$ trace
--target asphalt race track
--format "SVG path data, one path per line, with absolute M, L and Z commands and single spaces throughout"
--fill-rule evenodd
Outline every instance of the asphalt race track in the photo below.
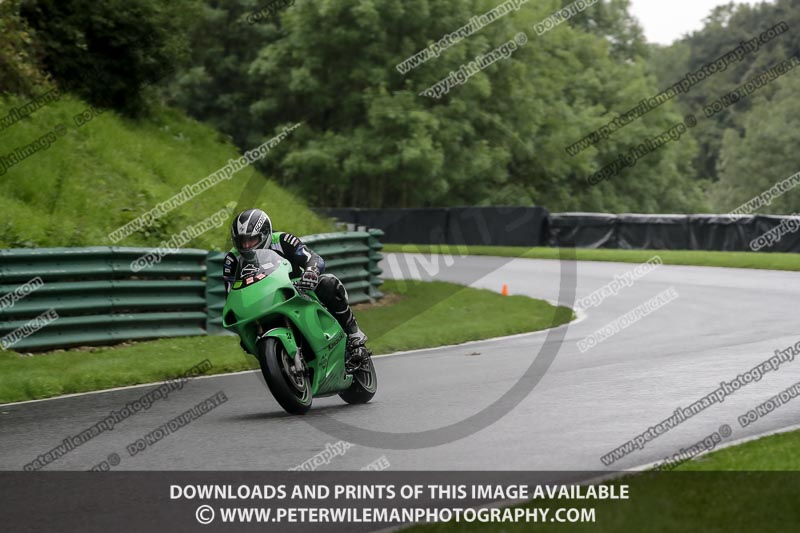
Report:
M 800 361 L 791 362 L 740 389 L 608 467 L 599 458 L 672 414 L 676 408 L 689 405 L 798 340 L 797 310 L 800 299 L 797 273 L 768 271 L 675 266 L 662 266 L 585 313 L 581 320 L 555 331 L 376 358 L 380 389 L 372 404 L 348 407 L 338 397 L 318 399 L 307 417 L 287 416 L 267 392 L 257 372 L 198 379 L 50 464 L 48 470 L 87 470 L 115 453 L 119 458 L 118 470 L 279 470 L 294 467 L 342 439 L 355 444 L 319 468 L 323 470 L 357 470 L 383 456 L 394 470 L 620 470 L 651 463 L 691 445 L 728 423 L 733 432 L 728 442 L 798 424 L 800 400 L 784 405 L 746 428 L 740 428 L 737 417 L 798 381 Z M 146 386 L 0 407 L 0 470 L 17 470 L 70 435 L 75 435 L 154 387 Z M 631 264 L 465 257 L 448 266 L 442 260 L 434 278 L 498 290 L 506 282 L 511 292 L 571 304 L 564 288 L 574 288 L 579 299 L 636 266 Z M 229 401 L 133 457 L 126 452 L 127 445 L 220 390 Z M 680 297 L 582 354 L 576 342 L 672 286 Z M 483 411 L 507 393 L 537 358 L 541 362 L 547 352 L 556 355 L 540 380 L 532 378 L 521 385 L 536 386 L 517 401 L 500 401 L 496 410 Z M 383 264 L 389 277 L 409 256 L 395 256 Z M 451 435 L 435 430 L 467 419 Z M 376 436 L 364 430 L 398 433 L 397 439 Z

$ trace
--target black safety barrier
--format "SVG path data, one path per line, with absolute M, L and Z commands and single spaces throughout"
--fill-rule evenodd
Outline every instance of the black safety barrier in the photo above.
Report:
M 581 248 L 609 248 L 632 249 L 781 252 L 800 253 L 800 217 L 753 215 L 745 216 L 713 215 L 698 215 L 626 214 L 616 215 L 592 213 L 558 213 L 550 215 L 550 245 L 555 247 L 574 246 Z
M 383 242 L 399 244 L 455 244 L 509 246 L 536 246 L 635 249 L 780 252 L 800 253 L 800 217 L 757 215 L 740 216 L 714 215 L 568 213 L 551 214 L 542 207 L 491 207 L 473 207 L 390 209 L 333 208 L 320 210 L 324 215 L 349 223 L 383 229 L 386 234 Z
M 510 246 L 547 246 L 549 214 L 545 208 L 528 206 L 516 207 L 489 206 L 485 207 L 420 208 L 390 208 L 384 209 L 352 208 L 324 208 L 317 211 L 342 222 L 384 230 L 383 242 L 397 244 L 456 244 Z
M 689 224 L 689 249 L 696 250 L 743 251 L 749 250 L 750 242 L 758 236 L 756 225 L 756 218 L 752 216 L 739 216 L 733 217 L 725 215 L 692 215 L 688 216 Z
M 448 209 L 447 236 L 447 243 L 454 244 L 508 246 L 543 246 L 547 244 L 548 222 L 549 214 L 546 209 L 538 207 L 456 207 Z
M 617 216 L 616 226 L 617 236 L 617 247 L 623 249 L 649 249 L 672 250 L 689 250 L 689 224 L 688 217 L 684 215 L 652 215 L 626 214 Z
M 549 225 L 550 229 L 549 245 L 556 247 L 568 247 L 572 246 L 582 248 L 617 248 L 617 216 L 599 213 L 560 213 L 550 215 Z
M 755 247 L 757 247 L 766 242 L 766 246 L 757 250 L 759 251 L 793 253 L 800 253 L 800 217 L 773 216 L 767 215 L 756 215 L 755 231 L 756 235 L 752 241 Z
M 446 244 L 447 218 L 447 213 L 446 209 L 424 208 L 411 208 L 407 209 L 395 208 L 387 209 L 355 209 L 355 222 L 359 225 L 384 230 L 383 243 Z M 340 220 L 348 222 L 353 220 Z

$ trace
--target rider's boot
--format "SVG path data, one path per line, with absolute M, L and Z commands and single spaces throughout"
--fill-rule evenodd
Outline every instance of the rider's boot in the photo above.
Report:
M 355 317 L 351 316 L 350 320 L 347 323 L 344 328 L 347 335 L 347 351 L 350 355 L 348 363 L 359 363 L 368 358 L 371 354 L 366 347 L 367 336 L 360 328 L 357 323 Z

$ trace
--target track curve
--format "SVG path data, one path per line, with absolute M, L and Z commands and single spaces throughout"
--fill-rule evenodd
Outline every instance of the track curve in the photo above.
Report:
M 607 467 L 599 457 L 716 389 L 722 380 L 728 381 L 799 340 L 796 312 L 800 296 L 798 273 L 664 265 L 588 311 L 581 321 L 565 326 L 556 357 L 539 384 L 511 411 L 488 427 L 454 442 L 420 449 L 401 450 L 355 445 L 319 469 L 356 470 L 384 455 L 393 469 L 432 470 L 619 470 L 659 460 L 697 442 L 727 423 L 733 430 L 730 441 L 795 425 L 800 417 L 800 400 L 786 405 L 742 430 L 735 418 L 798 381 L 800 362 L 792 361 L 752 383 Z M 549 337 L 544 332 L 377 358 L 380 388 L 371 405 L 350 407 L 336 398 L 319 399 L 307 417 L 290 417 L 273 401 L 256 372 L 201 378 L 50 464 L 46 469 L 86 470 L 115 452 L 121 458 L 118 470 L 280 470 L 299 465 L 339 439 L 315 428 L 314 418 L 326 416 L 357 427 L 389 432 L 415 432 L 434 429 L 468 418 L 498 399 L 513 386 Z M 0 407 L 0 470 L 17 470 L 36 457 L 153 388 L 146 386 Z M 430 276 L 421 268 L 421 278 L 452 281 L 495 290 L 508 283 L 511 293 L 557 301 L 566 265 L 556 261 L 464 256 Z M 216 409 L 131 458 L 124 447 L 219 390 L 230 399 Z M 680 297 L 586 352 L 579 351 L 577 342 L 671 286 Z M 633 264 L 577 262 L 571 280 L 579 299 L 633 268 Z M 395 268 L 409 257 L 390 254 L 384 264 L 387 276 L 406 276 Z

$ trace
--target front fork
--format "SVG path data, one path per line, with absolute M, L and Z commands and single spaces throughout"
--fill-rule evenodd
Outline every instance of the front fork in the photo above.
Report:
M 259 334 L 258 343 L 268 337 L 274 337 L 281 343 L 289 356 L 292 357 L 293 363 L 291 370 L 296 374 L 305 373 L 307 369 L 304 360 L 301 347 L 297 342 L 297 337 L 295 333 L 293 324 L 286 317 L 285 322 L 285 327 L 278 328 L 274 328 L 266 332 Z

